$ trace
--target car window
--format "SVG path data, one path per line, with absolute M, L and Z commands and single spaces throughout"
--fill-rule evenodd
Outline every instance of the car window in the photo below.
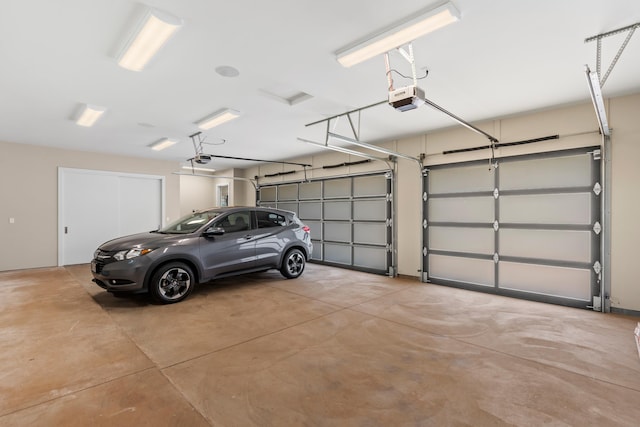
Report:
M 219 215 L 219 212 L 208 211 L 210 212 L 195 212 L 179 219 L 176 221 L 157 231 L 166 234 L 185 234 L 192 233 L 206 224 Z
M 287 225 L 286 218 L 282 215 L 273 212 L 263 211 L 256 211 L 256 216 L 257 220 L 258 228 L 282 227 Z
M 251 224 L 249 211 L 241 211 L 232 213 L 220 219 L 215 225 L 224 229 L 226 233 L 249 230 Z

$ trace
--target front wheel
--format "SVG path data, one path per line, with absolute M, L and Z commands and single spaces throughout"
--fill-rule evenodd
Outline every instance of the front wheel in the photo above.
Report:
M 280 271 L 283 276 L 289 279 L 296 278 L 300 276 L 304 270 L 306 261 L 303 253 L 298 249 L 292 249 L 287 252 L 284 258 Z
M 195 277 L 190 267 L 182 263 L 176 262 L 167 264 L 159 268 L 154 274 L 149 285 L 149 290 L 153 299 L 163 304 L 167 304 L 179 302 L 185 299 L 191 292 L 195 285 Z

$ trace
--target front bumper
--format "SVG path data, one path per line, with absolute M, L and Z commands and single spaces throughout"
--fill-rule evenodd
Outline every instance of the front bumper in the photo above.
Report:
M 137 293 L 146 291 L 145 280 L 146 274 L 149 270 L 151 262 L 146 256 L 142 256 L 129 260 L 117 261 L 105 264 L 99 260 L 95 259 L 91 262 L 91 270 L 94 278 L 93 282 L 109 292 L 118 292 Z

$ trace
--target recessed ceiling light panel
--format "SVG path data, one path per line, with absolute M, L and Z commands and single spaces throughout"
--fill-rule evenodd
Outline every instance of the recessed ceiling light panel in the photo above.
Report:
M 178 140 L 167 138 L 163 138 L 149 145 L 150 148 L 155 151 L 160 151 L 174 145 L 179 142 Z
M 403 45 L 407 44 L 427 34 L 460 20 L 460 13 L 451 2 L 437 7 L 424 9 L 380 31 L 369 36 L 353 45 L 344 48 L 335 53 L 339 63 L 345 67 L 350 67 L 378 55 L 383 54 Z
M 87 127 L 93 126 L 106 110 L 107 108 L 89 104 L 82 104 L 77 115 L 75 119 L 76 124 L 80 126 Z
M 222 109 L 196 122 L 199 128 L 203 130 L 207 130 L 239 117 L 241 113 L 235 110 L 229 109 Z
M 141 71 L 153 57 L 166 43 L 182 25 L 182 20 L 166 12 L 150 8 L 147 12 L 137 28 L 126 44 L 117 59 L 119 65 L 124 68 L 133 71 Z

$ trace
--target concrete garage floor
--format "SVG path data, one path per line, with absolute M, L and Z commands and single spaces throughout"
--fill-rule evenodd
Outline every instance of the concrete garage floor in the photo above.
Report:
M 300 280 L 284 280 L 276 271 L 200 285 L 187 301 L 172 306 L 151 305 L 145 297 L 114 298 L 91 283 L 88 265 L 0 273 L 0 426 L 168 426 L 433 426 L 566 425 L 637 426 L 640 422 L 640 362 L 632 335 L 637 319 L 524 301 L 425 284 L 406 278 L 393 279 L 310 264 Z

